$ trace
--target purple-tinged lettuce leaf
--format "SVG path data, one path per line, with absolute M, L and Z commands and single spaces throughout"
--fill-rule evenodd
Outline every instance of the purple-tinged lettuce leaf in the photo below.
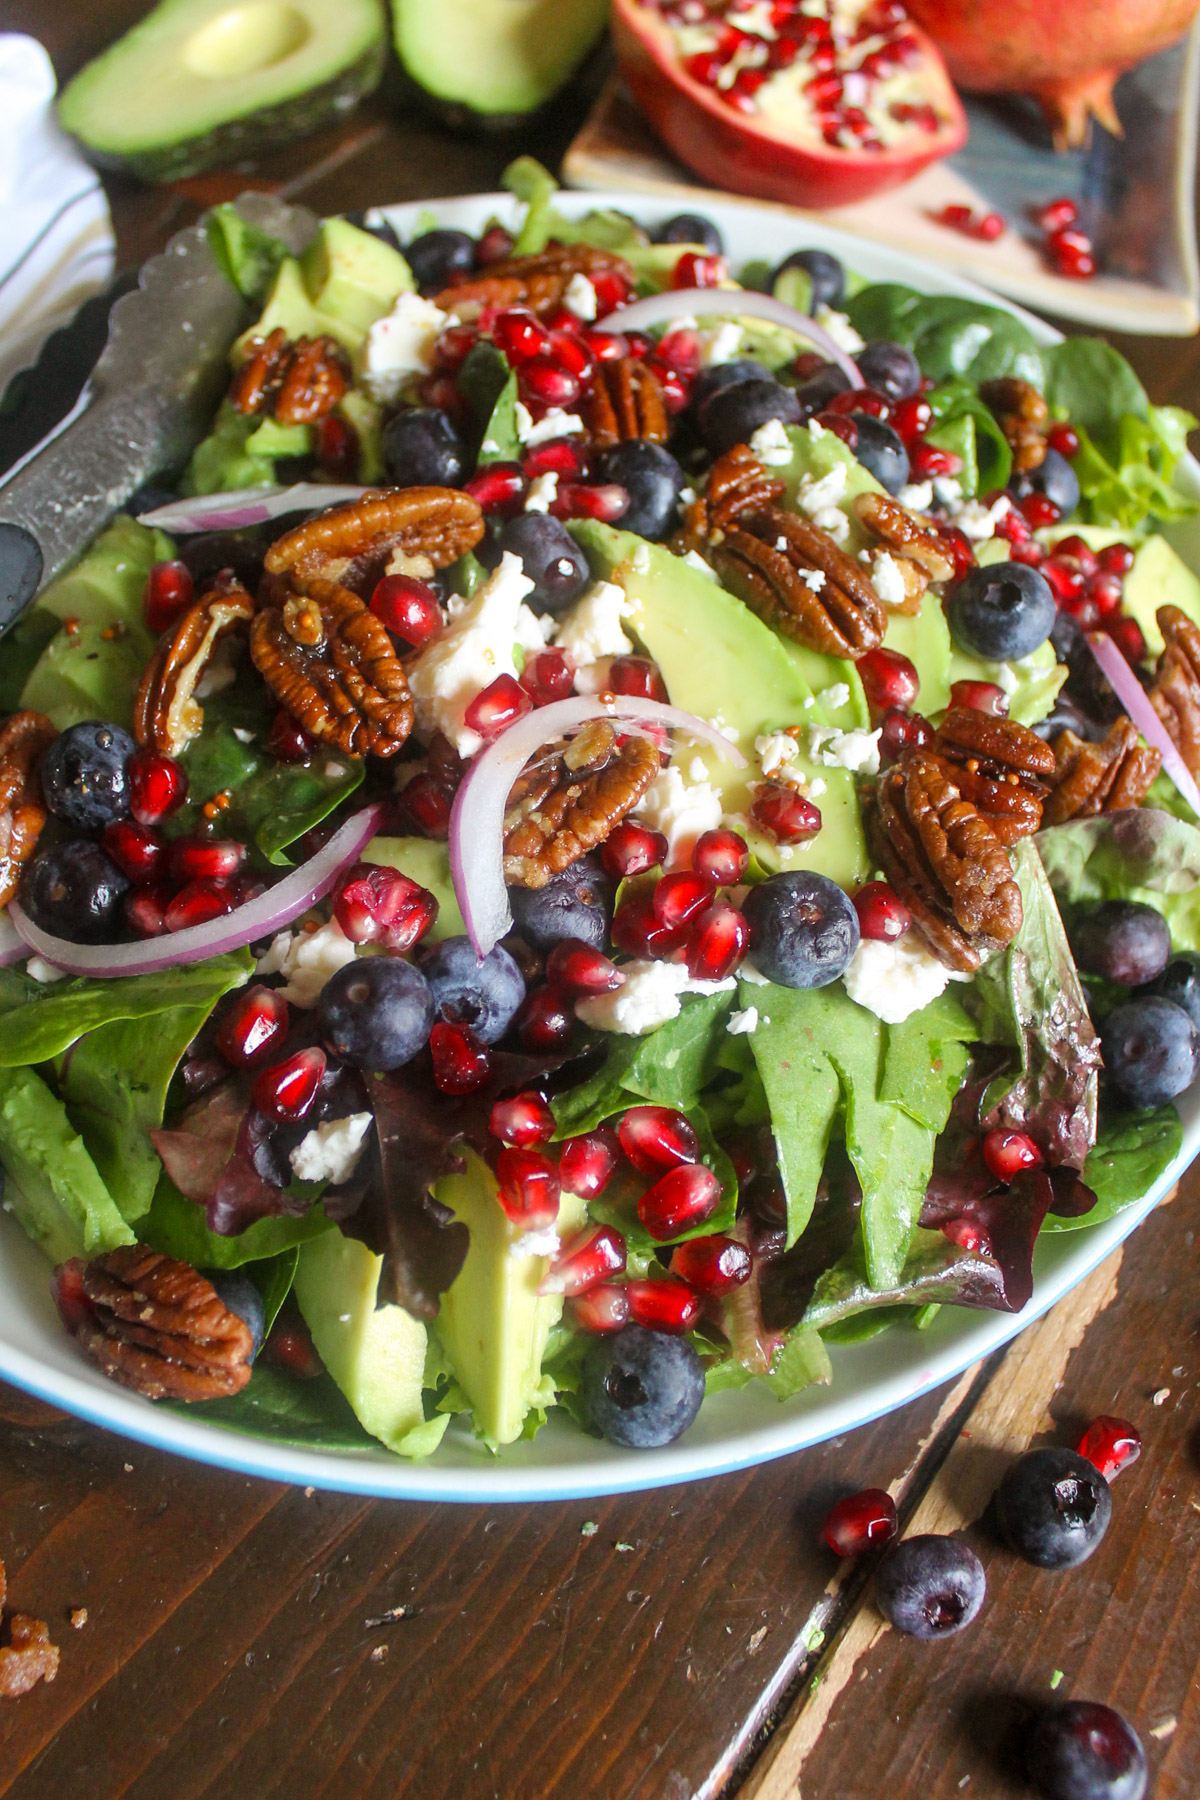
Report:
M 1116 899 L 1138 901 L 1155 907 L 1168 920 L 1175 949 L 1200 949 L 1200 828 L 1158 807 L 1144 806 L 1078 819 L 1041 831 L 1035 841 L 1056 900 L 1065 908 Z

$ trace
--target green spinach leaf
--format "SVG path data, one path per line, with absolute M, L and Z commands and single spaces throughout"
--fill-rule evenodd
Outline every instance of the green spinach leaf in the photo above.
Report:
M 144 976 L 70 979 L 46 987 L 11 969 L 0 970 L 0 1068 L 49 1062 L 86 1034 L 119 1020 L 143 1020 L 176 1008 L 203 1008 L 205 1015 L 225 992 L 245 981 L 253 969 L 253 959 L 248 950 L 238 950 L 201 962 Z
M 589 1080 L 553 1099 L 558 1138 L 591 1131 L 604 1120 L 639 1099 L 692 1112 L 716 1068 L 734 995 L 730 992 L 684 997 L 680 1014 L 643 1038 L 612 1034 L 606 1040 L 606 1063 Z
M 301 1216 L 282 1215 L 260 1219 L 235 1236 L 220 1236 L 207 1230 L 204 1207 L 184 1197 L 163 1171 L 159 1179 L 149 1212 L 138 1221 L 137 1237 L 167 1255 L 200 1268 L 231 1269 L 277 1256 L 333 1227 L 319 1203 Z
M 924 373 L 938 383 L 962 376 L 977 387 L 981 382 L 1006 376 L 1022 378 L 1041 390 L 1043 382 L 1042 356 L 1036 341 L 1024 323 L 1001 309 L 955 296 L 928 296 L 898 284 L 872 284 L 846 302 L 850 321 L 865 339 L 888 338 L 904 344 L 914 352 Z
M 482 464 L 521 459 L 521 441 L 517 431 L 516 410 L 518 395 L 516 374 L 501 351 L 487 340 L 480 340 L 470 350 L 459 372 L 458 384 L 471 416 L 475 437 L 479 442 L 478 460 Z
M 1182 1129 L 1177 1113 L 1171 1105 L 1150 1112 L 1102 1114 L 1096 1142 L 1083 1169 L 1083 1181 L 1097 1195 L 1096 1204 L 1084 1215 L 1067 1219 L 1048 1214 L 1042 1229 L 1053 1232 L 1073 1230 L 1103 1222 L 1141 1199 L 1178 1155 L 1182 1145 Z
M 928 1305 L 936 1302 L 995 1307 L 1004 1288 L 996 1263 L 988 1256 L 953 1245 L 942 1232 L 918 1228 L 913 1234 L 908 1253 L 894 1279 L 886 1285 L 873 1284 L 868 1275 L 862 1242 L 857 1240 L 848 1252 L 819 1279 L 801 1324 L 823 1332 L 875 1309 L 887 1310 L 890 1324 L 897 1316 L 892 1309 Z M 841 1332 L 831 1333 L 831 1341 L 847 1341 Z

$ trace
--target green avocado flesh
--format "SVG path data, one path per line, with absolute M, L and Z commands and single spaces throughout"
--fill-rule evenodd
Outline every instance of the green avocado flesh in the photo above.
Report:
M 398 57 L 407 74 L 429 96 L 454 112 L 501 120 L 527 114 L 544 104 L 566 82 L 601 35 L 608 15 L 608 0 L 393 0 L 394 36 Z
M 386 25 L 381 0 L 163 0 L 148 16 L 80 72 L 63 92 L 58 109 L 61 124 L 100 166 L 122 168 L 149 180 L 173 180 L 256 154 L 314 130 L 348 110 L 379 82 L 386 54 Z

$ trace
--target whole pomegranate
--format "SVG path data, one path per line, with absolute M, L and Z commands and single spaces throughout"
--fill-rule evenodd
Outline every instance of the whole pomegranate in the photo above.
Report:
M 1113 87 L 1118 75 L 1182 37 L 1200 6 L 1200 0 L 1073 0 L 1057 5 L 1048 0 L 905 0 L 909 11 L 941 49 L 954 81 L 962 87 L 987 92 L 1021 91 L 1039 100 L 1052 128 L 1056 148 L 1064 149 L 1085 144 L 1093 116 L 1114 135 L 1122 135 L 1113 100 Z

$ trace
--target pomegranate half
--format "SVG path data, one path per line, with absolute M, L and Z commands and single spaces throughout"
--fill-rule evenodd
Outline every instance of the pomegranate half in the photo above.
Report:
M 936 47 L 909 19 L 901 0 L 613 0 L 614 41 L 621 67 L 639 105 L 669 148 L 707 183 L 747 195 L 809 207 L 841 206 L 897 185 L 966 142 L 967 121 Z
M 1118 75 L 1182 37 L 1200 6 L 1200 0 L 1070 0 L 1054 7 L 1043 0 L 909 0 L 911 12 L 944 53 L 954 80 L 964 88 L 987 92 L 1020 91 L 1034 96 L 1045 110 L 1059 150 L 1085 144 L 1093 116 L 1114 135 L 1122 135 L 1113 100 L 1113 87 Z

